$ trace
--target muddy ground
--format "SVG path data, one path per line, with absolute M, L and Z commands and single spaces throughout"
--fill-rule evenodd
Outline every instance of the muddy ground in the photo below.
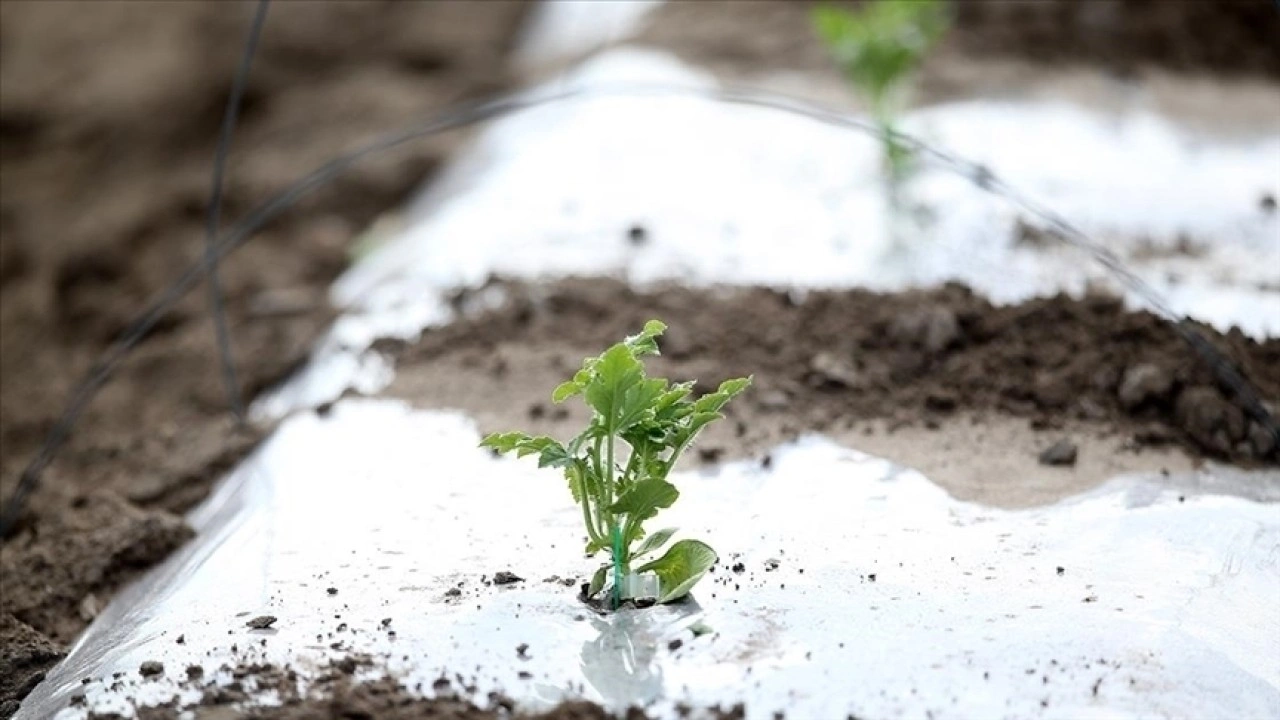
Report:
M 202 228 L 217 129 L 253 7 L 212 3 L 3 3 L 0 7 L 0 132 L 3 193 L 0 203 L 0 483 L 6 500 L 80 377 L 142 306 L 202 252 Z M 17 532 L 4 540 L 0 563 L 4 578 L 0 626 L 0 714 L 2 718 L 123 582 L 163 558 L 190 534 L 180 516 L 206 496 L 212 483 L 254 445 L 263 429 L 237 430 L 228 417 L 203 286 L 169 315 L 86 412 L 64 452 L 49 469 Z M 272 5 L 229 160 L 224 217 L 228 224 L 334 154 L 465 98 L 492 94 L 507 86 L 505 58 L 525 8 L 510 3 L 488 2 L 466 7 L 449 3 Z M 238 369 L 248 397 L 289 372 L 332 318 L 325 287 L 347 263 L 351 239 L 378 215 L 407 197 L 448 155 L 461 136 L 434 139 L 374 160 L 308 199 L 222 266 Z
M 815 295 L 801 302 L 763 290 L 735 299 L 684 292 L 641 296 L 609 282 L 590 281 L 545 288 L 512 287 L 513 307 L 427 335 L 419 346 L 395 349 L 404 370 L 390 391 L 424 403 L 470 408 L 487 427 L 530 425 L 559 433 L 566 423 L 544 399 L 551 378 L 653 313 L 673 324 L 664 371 L 710 381 L 730 373 L 755 372 L 760 385 L 742 409 L 742 436 L 727 429 L 707 438 L 703 458 L 759 453 L 770 443 L 808 429 L 857 434 L 869 452 L 902 453 L 962 495 L 985 497 L 981 481 L 949 466 L 953 448 L 978 446 L 1016 459 L 1006 472 L 1077 472 L 1082 486 L 1120 467 L 1170 467 L 1212 457 L 1266 464 L 1276 457 L 1178 343 L 1148 317 L 1124 314 L 1110 302 L 1053 300 L 996 310 L 959 288 L 882 300 L 860 293 Z M 249 7 L 194 3 L 0 3 L 0 494 L 7 497 L 83 373 L 145 302 L 199 255 L 213 144 L 250 13 Z M 237 429 L 225 410 L 203 288 L 181 302 L 91 406 L 0 553 L 0 717 L 5 717 L 123 583 L 159 561 L 191 535 L 181 517 L 261 436 L 265 428 Z M 375 134 L 463 99 L 508 86 L 506 55 L 525 9 L 508 2 L 465 4 L 275 3 L 255 63 L 229 166 L 224 217 L 231 222 L 309 169 Z M 441 165 L 461 138 L 453 136 L 423 142 L 374 160 L 308 199 L 227 262 L 222 270 L 241 381 L 248 397 L 289 373 L 331 317 L 324 290 L 347 263 L 352 239 Z M 1269 2 L 1220 3 L 1212 14 L 1196 3 L 1035 3 L 1035 11 L 963 6 L 947 53 L 1004 54 L 1118 70 L 1150 65 L 1229 77 L 1280 77 L 1280 54 L 1271 42 L 1280 19 Z M 718 68 L 760 63 L 797 71 L 825 60 L 810 42 L 801 13 L 786 4 L 751 3 L 725 14 L 715 5 L 672 4 L 659 10 L 644 39 Z M 1216 338 L 1273 401 L 1280 395 L 1277 345 L 1230 335 Z M 1038 465 L 1038 453 L 1065 437 L 1079 445 L 1075 467 Z M 1140 368 L 1142 390 L 1131 405 L 1120 391 Z M 547 340 L 553 322 L 572 328 L 562 343 Z M 417 706 L 403 717 L 451 716 Z M 308 718 L 338 712 L 317 704 Z M 1073 352 L 1058 345 L 1065 327 Z M 1044 501 L 1033 492 L 1013 504 Z

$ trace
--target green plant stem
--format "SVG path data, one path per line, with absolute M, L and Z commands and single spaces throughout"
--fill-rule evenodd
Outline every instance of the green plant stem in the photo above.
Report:
M 582 497 L 582 508 L 584 524 L 587 530 L 589 538 L 593 543 L 602 543 L 603 539 L 593 520 L 593 515 L 590 503 L 590 492 L 584 491 Z
M 623 553 L 621 530 L 615 517 L 610 517 L 611 548 L 614 570 L 613 605 L 615 609 L 621 603 L 621 593 Z M 615 438 L 611 432 L 606 438 L 607 491 L 610 504 L 617 501 L 617 495 L 615 485 Z

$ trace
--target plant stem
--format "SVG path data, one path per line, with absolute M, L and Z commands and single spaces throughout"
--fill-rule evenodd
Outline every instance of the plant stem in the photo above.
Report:
M 614 573 L 613 600 L 612 605 L 615 610 L 620 604 L 621 600 L 622 571 L 624 547 L 621 532 L 615 517 L 610 517 L 610 527 Z M 615 462 L 615 436 L 611 433 L 607 436 L 607 465 L 608 491 L 611 504 L 616 501 L 614 482 Z

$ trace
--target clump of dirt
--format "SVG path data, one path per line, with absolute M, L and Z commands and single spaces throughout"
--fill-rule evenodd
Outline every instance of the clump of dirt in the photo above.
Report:
M 1128 311 L 1111 296 L 1045 298 L 998 307 L 961 286 L 886 295 L 860 290 L 797 293 L 758 289 L 693 289 L 674 286 L 643 293 L 614 280 L 575 279 L 549 285 L 503 284 L 509 299 L 505 306 L 426 332 L 417 344 L 381 343 L 400 365 L 389 393 L 435 406 L 461 407 L 475 413 L 487 430 L 520 426 L 554 434 L 560 423 L 574 421 L 577 407 L 558 420 L 541 411 L 546 393 L 590 355 L 657 316 L 670 325 L 652 372 L 678 379 L 696 378 L 708 388 L 733 375 L 754 374 L 754 390 L 728 408 L 728 429 L 709 433 L 707 444 L 748 454 L 805 431 L 836 428 L 871 419 L 935 428 L 950 418 L 988 414 L 1024 418 L 1037 430 L 1055 431 L 1069 421 L 1087 423 L 1127 436 L 1134 447 L 1174 445 L 1197 457 L 1216 457 L 1247 464 L 1274 463 L 1280 455 L 1270 433 L 1240 408 L 1206 365 L 1168 323 L 1149 313 Z M 1199 329 L 1273 405 L 1280 396 L 1280 338 L 1258 342 L 1235 330 L 1223 335 L 1203 326 Z
M 0 210 L 0 499 L 7 499 L 79 380 L 137 312 L 203 252 L 203 220 L 218 127 L 253 7 L 190 1 L 150 6 L 130 3 L 0 3 L 0 171 L 4 179 Z M 3 539 L 4 591 L 0 599 L 0 653 L 22 641 L 9 631 L 15 618 L 56 646 L 73 639 L 122 582 L 162 558 L 187 535 L 179 517 L 257 442 L 264 429 L 238 429 L 229 419 L 216 359 L 205 287 L 180 302 L 89 407 L 12 535 Z M 302 175 L 355 145 L 469 97 L 492 94 L 508 84 L 505 56 L 525 9 L 517 3 L 272 4 L 227 164 L 225 227 Z M 326 288 L 346 263 L 351 239 L 383 211 L 397 205 L 441 163 L 460 139 L 457 135 L 424 141 L 364 163 L 281 218 L 220 268 L 245 398 L 286 375 L 308 352 L 332 318 Z M 25 695 L 25 683 L 4 672 L 0 704 Z
M 6 543 L 0 557 L 0 569 L 4 577 L 4 613 L 59 643 L 70 643 L 119 586 L 139 571 L 159 562 L 193 534 L 181 519 L 166 512 L 140 508 L 111 492 L 98 492 L 73 499 L 60 513 L 43 518 L 36 528 L 21 532 Z
M 62 648 L 7 612 L 0 614 L 0 697 L 5 698 L 0 704 L 0 717 L 7 718 L 14 714 L 18 707 L 18 698 L 23 697 L 44 678 L 46 668 L 63 657 Z M 4 577 L 9 577 L 7 570 Z

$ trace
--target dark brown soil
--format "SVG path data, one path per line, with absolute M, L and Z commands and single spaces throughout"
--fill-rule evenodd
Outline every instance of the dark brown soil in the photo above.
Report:
M 696 378 L 709 387 L 730 376 L 754 374 L 753 390 L 729 407 L 727 428 L 711 431 L 703 447 L 727 447 L 736 455 L 761 452 L 776 442 L 806 431 L 833 429 L 874 418 L 900 425 L 939 427 L 953 417 L 993 415 L 1023 418 L 1050 437 L 1067 422 L 1089 423 L 1128 437 L 1134 447 L 1172 444 L 1197 457 L 1215 457 L 1246 464 L 1274 464 L 1280 456 L 1271 436 L 1223 393 L 1209 369 L 1167 323 L 1145 312 L 1127 312 L 1114 297 L 1054 297 L 998 308 L 961 286 L 890 295 L 859 291 L 815 292 L 804 295 L 761 289 L 700 290 L 676 287 L 643 294 L 611 280 L 570 280 L 550 286 L 504 285 L 511 298 L 503 309 L 478 314 L 426 334 L 416 345 L 384 344 L 398 359 L 398 372 L 389 394 L 475 411 L 483 424 L 513 424 L 559 435 L 579 410 L 571 404 L 555 408 L 546 400 L 550 388 L 573 372 L 582 358 L 636 330 L 649 318 L 662 318 L 670 327 L 652 372 L 678 379 Z M 1236 331 L 1224 335 L 1201 328 L 1273 406 L 1280 397 L 1280 338 L 1257 342 Z
M 0 497 L 7 498 L 78 380 L 142 305 L 201 254 L 203 219 L 217 129 L 253 7 L 245 3 L 8 3 L 0 4 L 0 174 Z M 178 305 L 88 410 L 63 453 L 47 472 L 25 518 L 0 552 L 4 584 L 0 612 L 0 706 L 24 695 L 34 674 L 47 667 L 122 582 L 163 558 L 189 534 L 179 515 L 204 497 L 213 483 L 254 445 L 262 429 L 238 431 L 230 421 L 219 378 L 204 287 Z M 524 9 L 512 3 L 323 3 L 273 3 L 228 162 L 224 227 L 336 153 L 469 96 L 487 95 L 505 86 L 505 54 Z M 221 269 L 240 374 L 247 397 L 282 376 L 302 358 L 331 316 L 325 288 L 346 263 L 349 243 L 380 212 L 397 204 L 440 164 L 458 138 L 432 140 L 373 160 L 309 199 L 228 261 Z
M 1101 67 L 1123 74 L 1145 67 L 1159 67 L 1172 70 L 1280 78 L 1280 51 L 1274 38 L 1280 37 L 1280 13 L 1272 0 L 1224 0 L 1216 3 L 1175 0 L 1056 0 L 1010 1 L 992 0 L 951 3 L 954 24 L 932 61 L 944 63 L 957 58 L 1009 57 L 1056 65 L 1074 64 Z M 810 31 L 808 12 L 813 3 L 775 0 L 755 2 L 668 3 L 655 10 L 640 38 L 642 42 L 675 49 L 684 58 L 733 74 L 754 68 L 772 71 L 825 69 L 831 63 Z

